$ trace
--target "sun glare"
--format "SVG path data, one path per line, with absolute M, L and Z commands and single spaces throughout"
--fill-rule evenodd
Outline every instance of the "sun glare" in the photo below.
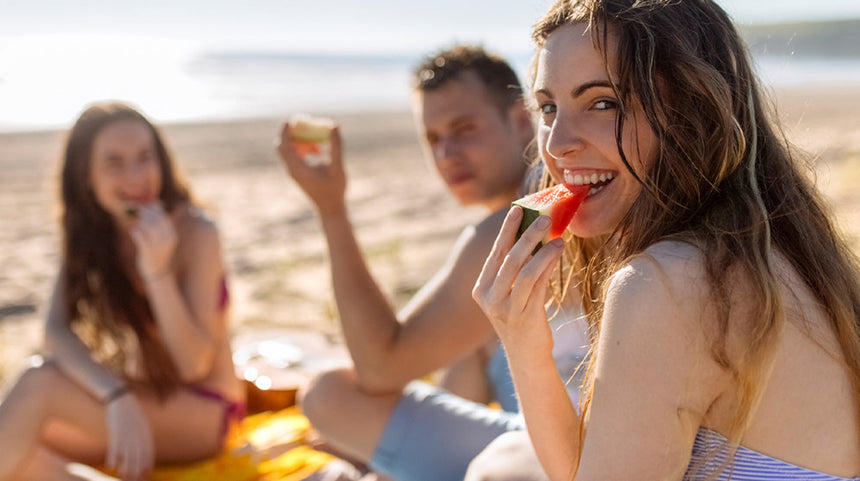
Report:
M 171 109 L 192 102 L 205 100 L 183 72 L 183 64 L 194 51 L 188 44 L 164 39 L 122 36 L 88 35 L 67 35 L 63 36 L 28 36 L 15 38 L 0 50 L 0 125 L 63 124 L 72 121 L 85 105 L 97 100 L 110 99 L 124 100 L 140 106 L 151 115 L 171 117 Z

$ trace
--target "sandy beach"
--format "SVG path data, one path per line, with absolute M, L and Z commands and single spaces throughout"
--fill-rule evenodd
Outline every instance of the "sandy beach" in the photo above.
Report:
M 333 342 L 338 342 L 339 332 L 329 281 L 325 245 L 310 205 L 277 161 L 272 145 L 280 119 L 262 119 L 231 122 L 165 125 L 162 131 L 197 194 L 220 225 L 233 298 L 232 327 L 236 335 L 277 327 L 311 329 L 329 334 Z M 481 215 L 480 211 L 459 208 L 422 157 L 409 112 L 404 112 L 333 115 L 341 123 L 345 141 L 351 215 L 371 268 L 394 305 L 401 306 L 441 264 L 460 228 Z M 42 318 L 58 262 L 59 237 L 56 219 L 56 173 L 65 132 L 0 133 L 0 317 L 0 365 L 3 382 L 8 382 L 26 365 L 27 357 L 39 349 Z M 775 94 L 788 137 L 811 154 L 818 183 L 832 203 L 841 227 L 846 231 L 855 249 L 860 252 L 860 141 L 860 85 L 780 89 Z

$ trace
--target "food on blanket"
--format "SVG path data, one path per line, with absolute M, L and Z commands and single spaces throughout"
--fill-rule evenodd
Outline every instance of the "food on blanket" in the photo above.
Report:
M 540 215 L 548 215 L 551 220 L 551 228 L 538 247 L 562 235 L 575 214 L 580 205 L 586 197 L 591 186 L 587 184 L 582 185 L 560 184 L 523 197 L 513 202 L 513 205 L 519 205 L 523 210 L 523 217 L 517 233 L 517 240 Z
M 290 124 L 290 136 L 297 152 L 309 165 L 317 165 L 330 162 L 330 145 L 331 131 L 335 124 L 329 119 L 312 117 L 307 115 L 302 114 L 292 117 Z
M 259 412 L 267 410 L 276 410 L 294 404 L 299 382 L 291 368 L 299 367 L 305 355 L 302 349 L 292 343 L 286 337 L 279 337 L 244 343 L 233 350 L 233 360 L 238 376 L 245 380 L 248 412 Z
M 283 409 L 294 404 L 300 386 L 305 386 L 314 375 L 319 372 L 346 365 L 350 362 L 348 352 L 342 344 L 332 342 L 329 337 L 322 332 L 300 329 L 276 329 L 248 333 L 234 337 L 231 343 L 233 350 L 232 357 L 237 377 L 243 380 L 246 390 L 248 413 Z

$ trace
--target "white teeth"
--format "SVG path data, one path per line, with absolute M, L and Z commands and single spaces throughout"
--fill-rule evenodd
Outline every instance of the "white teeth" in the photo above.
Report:
M 602 185 L 598 187 L 592 187 L 589 191 L 587 195 L 589 195 L 589 196 L 601 191 L 605 188 L 605 185 Z
M 577 185 L 596 184 L 612 180 L 614 178 L 614 174 L 605 172 L 599 174 L 595 173 L 589 175 L 577 174 L 573 174 L 569 172 L 564 173 L 565 182 L 570 184 Z

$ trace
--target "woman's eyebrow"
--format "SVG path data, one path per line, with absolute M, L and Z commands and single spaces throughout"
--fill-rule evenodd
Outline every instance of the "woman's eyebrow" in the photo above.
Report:
M 571 97 L 576 98 L 584 94 L 588 90 L 592 88 L 607 88 L 611 89 L 612 87 L 611 83 L 605 80 L 594 80 L 582 84 L 572 91 Z M 534 94 L 541 94 L 551 98 L 554 97 L 547 88 L 541 88 L 534 91 Z
M 592 88 L 612 88 L 611 83 L 605 80 L 597 80 L 593 81 L 587 82 L 578 87 L 572 91 L 572 97 L 576 98 L 580 96 L 588 90 Z

